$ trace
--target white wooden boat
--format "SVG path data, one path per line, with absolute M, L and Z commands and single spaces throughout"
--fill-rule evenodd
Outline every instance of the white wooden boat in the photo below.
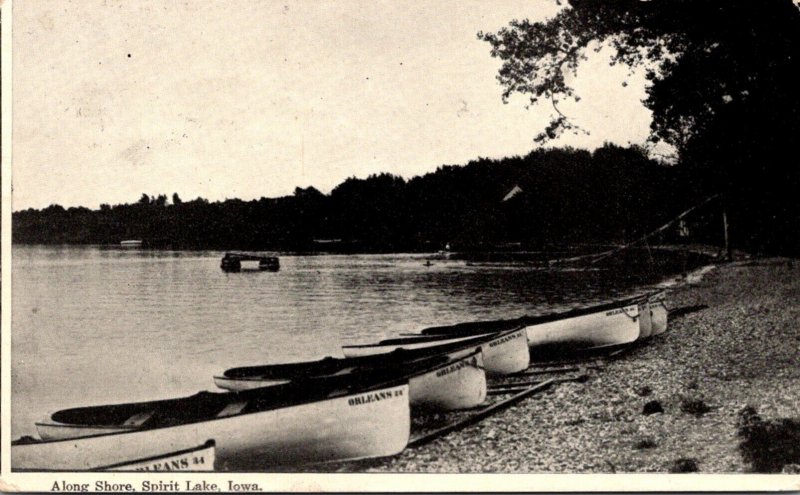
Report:
M 219 393 L 201 392 L 191 397 L 147 402 L 74 408 L 56 412 L 44 423 L 36 424 L 42 432 L 53 426 L 51 436 L 68 425 L 72 438 L 13 443 L 10 451 L 12 470 L 88 470 L 192 448 L 212 437 L 215 441 L 216 469 L 262 469 L 273 466 L 347 460 L 392 455 L 404 450 L 409 437 L 410 417 L 408 386 L 406 381 L 383 382 L 384 377 L 376 374 L 360 383 L 350 377 L 318 379 L 237 393 Z M 134 416 L 138 417 L 138 427 L 116 432 L 97 434 L 92 429 L 99 425 L 112 427 L 124 423 Z
M 636 340 L 640 336 L 639 305 L 647 296 L 633 298 L 560 312 L 534 316 L 525 316 L 515 319 L 472 322 L 447 326 L 426 328 L 421 331 L 421 335 L 434 335 L 460 337 L 488 332 L 497 332 L 509 327 L 522 325 L 526 330 L 528 344 L 535 359 L 551 357 L 564 352 L 583 351 L 627 344 Z
M 376 355 L 345 359 L 329 357 L 317 361 L 233 368 L 214 378 L 218 387 L 234 391 L 238 391 L 278 385 L 284 383 L 328 376 L 342 376 L 378 372 L 408 378 L 410 405 L 446 410 L 472 408 L 485 401 L 487 385 L 481 349 L 456 344 L 438 354 L 430 348 L 410 351 L 400 349 L 387 355 Z
M 526 328 L 529 344 L 533 351 L 544 357 L 566 351 L 596 349 L 632 343 L 639 337 L 640 331 L 638 300 L 627 300 L 530 318 Z
M 651 337 L 665 332 L 667 328 L 668 312 L 666 305 L 663 299 L 663 292 L 662 294 L 658 294 L 650 298 L 649 303 L 651 316 L 652 328 Z
M 638 339 L 641 340 L 648 338 L 652 335 L 652 315 L 650 307 L 650 303 L 648 299 L 643 299 L 638 303 L 639 315 L 639 335 Z
M 355 357 L 389 353 L 399 349 L 421 349 L 425 348 L 444 349 L 453 344 L 464 344 L 464 352 L 481 347 L 486 374 L 490 376 L 501 376 L 519 372 L 529 367 L 530 361 L 525 330 L 521 325 L 506 331 L 473 335 L 458 336 L 440 335 L 422 335 L 414 337 L 407 337 L 387 339 L 375 344 L 349 345 L 342 347 L 344 355 L 348 357 Z
M 209 440 L 204 444 L 197 447 L 152 457 L 96 468 L 101 471 L 126 471 L 131 472 L 144 471 L 167 472 L 179 472 L 183 471 L 194 472 L 206 472 L 214 470 L 215 456 L 215 440 Z
M 476 349 L 472 354 L 453 360 L 448 360 L 449 364 L 437 367 L 426 372 L 409 377 L 409 392 L 411 405 L 440 410 L 454 410 L 472 408 L 481 404 L 485 401 L 487 394 L 487 382 L 484 367 L 483 355 L 480 349 Z
M 401 375 L 411 375 L 415 370 L 429 365 L 431 358 L 444 365 L 447 357 L 454 359 L 466 356 L 476 349 L 457 342 L 452 344 L 435 347 L 424 347 L 413 349 L 397 349 L 387 354 L 372 354 L 354 357 L 336 358 L 331 356 L 315 361 L 296 362 L 239 367 L 227 369 L 220 375 L 214 377 L 215 384 L 221 388 L 234 391 L 238 391 L 276 385 L 309 378 L 316 378 L 362 372 L 368 372 L 373 369 L 395 371 Z

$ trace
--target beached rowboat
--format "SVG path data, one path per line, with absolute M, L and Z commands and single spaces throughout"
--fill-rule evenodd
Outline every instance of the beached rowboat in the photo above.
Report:
M 407 381 L 383 381 L 386 377 L 375 374 L 358 381 L 346 376 L 319 379 L 236 393 L 218 393 L 202 392 L 189 397 L 148 402 L 74 408 L 56 412 L 45 422 L 36 425 L 42 435 L 51 438 L 71 430 L 70 438 L 18 443 L 11 446 L 11 465 L 13 469 L 56 470 L 84 470 L 126 462 L 132 459 L 160 456 L 164 453 L 193 448 L 211 438 L 216 441 L 216 469 L 241 469 L 355 459 L 392 455 L 402 451 L 407 443 L 411 426 Z M 125 431 L 95 434 L 95 426 L 123 425 L 135 416 L 137 425 L 129 425 Z
M 536 317 L 526 319 L 526 328 L 529 346 L 542 356 L 547 356 L 552 353 L 576 350 L 595 349 L 632 343 L 639 337 L 640 329 L 638 300 L 625 300 Z
M 650 307 L 652 327 L 651 337 L 665 332 L 667 328 L 668 310 L 661 294 L 650 299 Z
M 526 369 L 530 363 L 530 356 L 528 351 L 526 333 L 523 327 L 519 326 L 510 330 L 496 333 L 485 333 L 477 335 L 455 336 L 443 335 L 439 336 L 435 335 L 396 338 L 384 340 L 376 344 L 349 345 L 341 347 L 346 357 L 355 357 L 389 353 L 399 349 L 405 349 L 409 350 L 426 348 L 445 349 L 454 344 L 463 344 L 465 349 L 481 348 L 486 374 L 490 376 L 500 376 L 515 373 Z
M 401 349 L 389 354 L 344 359 L 329 357 L 317 361 L 232 368 L 213 378 L 220 388 L 236 391 L 272 386 L 293 381 L 300 381 L 315 377 L 355 375 L 374 372 L 389 373 L 408 379 L 410 405 L 445 410 L 472 408 L 484 402 L 487 388 L 481 349 L 457 344 L 443 350 L 443 354 L 432 352 L 431 348 L 409 351 Z
M 512 326 L 525 326 L 528 343 L 535 358 L 547 357 L 560 352 L 593 349 L 627 344 L 636 340 L 640 336 L 639 304 L 647 296 L 633 298 L 560 312 L 534 316 L 525 316 L 513 319 L 463 323 L 449 326 L 434 327 L 423 329 L 419 334 L 458 337 L 488 332 L 496 332 Z
M 650 303 L 648 299 L 644 299 L 639 302 L 639 335 L 638 340 L 642 340 L 648 338 L 652 335 L 652 315 L 650 307 Z

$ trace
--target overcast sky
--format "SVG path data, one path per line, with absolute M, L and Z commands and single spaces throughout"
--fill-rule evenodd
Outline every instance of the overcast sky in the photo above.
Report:
M 97 207 L 101 203 L 135 202 L 143 192 L 153 195 L 178 193 L 185 201 L 200 196 L 210 199 L 272 197 L 291 194 L 295 187 L 313 186 L 326 193 L 345 178 L 387 172 L 408 177 L 427 173 L 444 164 L 462 164 L 479 156 L 500 157 L 527 153 L 534 147 L 533 138 L 547 124 L 551 107 L 525 109 L 522 97 L 503 105 L 496 77 L 499 61 L 489 56 L 490 46 L 476 38 L 476 32 L 497 30 L 513 18 L 546 19 L 558 10 L 553 0 L 319 1 L 258 1 L 202 2 L 62 0 L 58 1 L 17 1 L 14 6 L 13 166 L 14 210 L 52 205 Z M 610 67 L 605 56 L 588 61 L 575 80 L 582 102 L 562 109 L 591 134 L 569 137 L 552 144 L 593 149 L 608 140 L 623 145 L 644 143 L 651 118 L 640 102 L 644 94 L 640 77 L 624 88 L 626 68 Z

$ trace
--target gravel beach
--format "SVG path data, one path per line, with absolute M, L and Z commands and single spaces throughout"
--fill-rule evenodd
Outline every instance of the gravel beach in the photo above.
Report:
M 766 259 L 724 264 L 700 277 L 691 277 L 668 290 L 667 302 L 670 309 L 700 305 L 709 307 L 670 319 L 668 331 L 641 344 L 599 370 L 585 383 L 563 383 L 469 427 L 415 448 L 410 448 L 396 457 L 358 468 L 351 465 L 342 469 L 375 472 L 455 473 L 472 472 L 553 473 L 669 472 L 679 460 L 702 473 L 740 473 L 750 471 L 739 451 L 736 424 L 742 407 L 752 405 L 764 419 L 800 417 L 800 263 L 782 259 Z M 643 414 L 646 403 L 657 400 L 663 412 Z

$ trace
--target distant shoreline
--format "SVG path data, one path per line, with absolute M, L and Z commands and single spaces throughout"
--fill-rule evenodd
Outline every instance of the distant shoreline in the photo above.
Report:
M 566 253 L 571 255 L 578 254 L 591 254 L 611 249 L 622 248 L 625 244 L 576 244 L 568 246 L 552 246 L 548 248 L 513 250 L 478 246 L 466 249 L 449 251 L 433 249 L 396 250 L 365 249 L 361 250 L 347 250 L 325 249 L 301 250 L 285 248 L 245 248 L 237 246 L 203 248 L 199 247 L 185 247 L 151 246 L 145 244 L 131 248 L 118 243 L 41 243 L 13 242 L 11 247 L 42 247 L 118 249 L 127 251 L 138 250 L 201 252 L 213 251 L 218 252 L 234 251 L 251 252 L 269 252 L 288 255 L 299 254 L 429 254 L 442 256 L 446 255 L 458 257 L 464 255 L 477 254 L 496 255 L 500 257 Z M 676 244 L 666 244 L 643 247 L 634 246 L 626 249 L 631 251 L 644 250 L 671 252 L 689 252 L 707 256 L 711 259 L 720 253 L 720 247 L 711 245 L 699 244 L 680 245 Z

